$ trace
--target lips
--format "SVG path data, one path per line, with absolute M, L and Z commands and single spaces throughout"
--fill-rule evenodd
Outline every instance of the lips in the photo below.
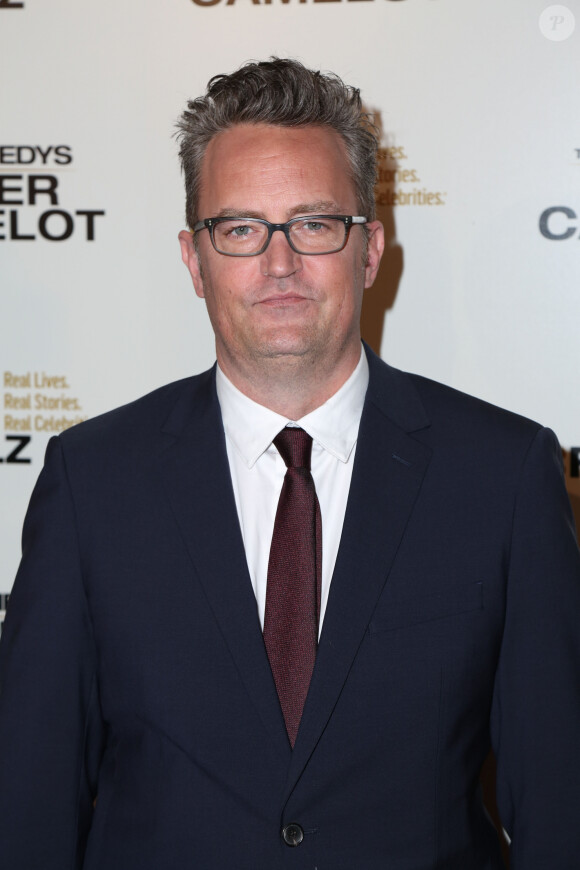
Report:
M 269 296 L 259 302 L 262 304 L 276 306 L 284 306 L 298 304 L 304 302 L 311 301 L 305 297 L 294 294 L 276 294 L 278 295 Z

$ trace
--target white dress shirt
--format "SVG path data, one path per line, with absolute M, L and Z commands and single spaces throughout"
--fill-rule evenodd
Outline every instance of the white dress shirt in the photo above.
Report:
M 301 427 L 313 438 L 311 469 L 320 506 L 322 523 L 322 567 L 320 629 L 325 613 L 331 580 L 339 547 L 350 485 L 358 432 L 369 376 L 366 355 L 361 345 L 361 358 L 354 372 L 338 391 L 323 405 L 296 421 L 290 420 L 253 401 L 235 387 L 218 366 L 216 378 L 217 391 L 225 430 L 227 452 L 235 499 L 250 577 L 256 597 L 260 622 L 263 628 L 269 555 L 277 506 L 286 470 L 285 464 L 272 441 L 287 424 Z

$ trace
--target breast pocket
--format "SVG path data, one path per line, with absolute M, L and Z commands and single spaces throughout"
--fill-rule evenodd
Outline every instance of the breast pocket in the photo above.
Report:
M 369 625 L 369 631 L 371 635 L 456 616 L 483 609 L 483 586 L 481 582 L 457 585 L 430 595 L 391 602 L 379 605 Z

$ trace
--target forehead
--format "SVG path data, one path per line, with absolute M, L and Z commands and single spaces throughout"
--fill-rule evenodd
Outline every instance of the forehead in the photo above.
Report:
M 324 203 L 338 212 L 352 213 L 356 206 L 356 197 L 345 146 L 341 138 L 333 129 L 323 126 L 313 126 L 293 128 L 261 124 L 251 125 L 245 124 L 235 126 L 215 136 L 207 148 L 202 165 L 200 199 L 200 217 L 215 216 L 230 208 L 263 214 L 273 219 L 289 212 L 301 205 Z

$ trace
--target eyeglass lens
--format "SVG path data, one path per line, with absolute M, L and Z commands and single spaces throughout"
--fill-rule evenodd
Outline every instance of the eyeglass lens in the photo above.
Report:
M 342 219 L 324 218 L 306 218 L 290 223 L 288 227 L 289 234 L 295 249 L 300 253 L 329 253 L 340 249 L 344 244 L 346 233 L 346 227 Z M 268 226 L 253 219 L 232 219 L 216 223 L 213 229 L 215 246 L 218 250 L 227 254 L 250 254 L 260 251 L 268 240 Z

